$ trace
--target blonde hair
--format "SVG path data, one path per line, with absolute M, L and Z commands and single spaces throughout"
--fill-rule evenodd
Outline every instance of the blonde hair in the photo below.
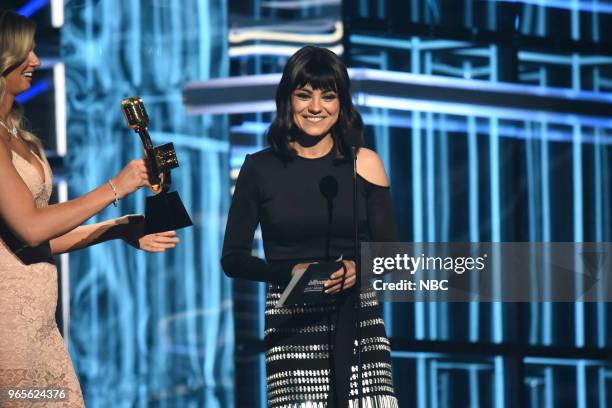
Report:
M 26 18 L 12 11 L 0 9 L 0 101 L 3 101 L 6 95 L 6 76 L 24 62 L 27 58 L 33 46 L 36 27 L 34 23 Z M 10 114 L 13 125 L 17 127 L 19 134 L 36 154 L 44 161 L 47 161 L 41 141 L 33 134 L 23 128 L 24 118 L 23 111 L 19 105 L 15 103 L 12 108 Z

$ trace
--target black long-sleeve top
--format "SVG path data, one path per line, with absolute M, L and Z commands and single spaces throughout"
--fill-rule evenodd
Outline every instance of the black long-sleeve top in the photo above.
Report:
M 333 260 L 341 255 L 346 259 L 355 259 L 353 239 L 352 164 L 350 160 L 339 161 L 334 158 L 333 148 L 326 156 L 314 159 L 308 159 L 297 156 L 287 163 L 269 148 L 247 156 L 237 180 L 226 228 L 221 263 L 227 276 L 284 285 L 288 283 L 294 265 L 301 262 Z M 387 242 L 397 241 L 396 225 L 388 187 L 377 186 L 358 176 L 360 240 Z M 261 224 L 262 235 L 266 260 L 252 255 L 253 236 L 258 224 Z

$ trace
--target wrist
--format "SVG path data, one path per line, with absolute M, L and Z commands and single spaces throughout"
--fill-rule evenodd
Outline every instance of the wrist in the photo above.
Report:
M 116 207 L 118 206 L 118 202 L 121 197 L 120 196 L 115 183 L 114 183 L 112 179 L 109 179 L 106 183 L 110 190 L 112 195 L 111 197 L 112 199 L 111 203 Z
M 112 192 L 116 193 L 117 199 L 118 200 L 119 200 L 123 199 L 126 195 L 126 194 L 123 190 L 121 184 L 117 179 L 117 177 L 114 177 L 110 179 L 109 178 L 108 183 L 114 191 Z

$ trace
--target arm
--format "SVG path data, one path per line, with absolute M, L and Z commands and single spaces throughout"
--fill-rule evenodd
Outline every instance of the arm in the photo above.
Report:
M 4 143 L 0 143 L 0 199 L 0 216 L 20 240 L 29 246 L 35 246 L 71 231 L 114 201 L 115 196 L 110 186 L 106 184 L 82 196 L 64 203 L 58 204 L 43 208 L 37 208 L 31 193 L 12 164 L 11 152 Z M 139 187 L 148 184 L 148 177 L 143 160 L 135 160 L 126 166 L 113 180 L 120 198 L 134 191 Z
M 357 157 L 357 172 L 364 180 L 363 184 L 366 195 L 366 213 L 372 241 L 387 242 L 397 241 L 397 233 L 393 207 L 390 195 L 388 179 L 381 159 L 374 151 L 364 148 L 360 148 Z M 344 286 L 342 290 L 342 278 L 344 274 L 343 268 L 334 272 L 326 283 L 326 293 L 335 293 L 352 287 L 356 282 L 356 270 L 354 261 L 344 261 L 346 272 Z
M 124 233 L 122 230 L 121 218 L 119 218 L 99 223 L 80 226 L 50 241 L 51 248 L 53 255 L 70 252 L 113 239 L 121 238 Z
M 144 217 L 140 215 L 128 215 L 122 217 L 95 224 L 80 226 L 69 232 L 61 236 L 50 241 L 51 248 L 53 255 L 70 252 L 113 239 L 122 239 L 135 248 L 150 252 L 162 252 L 166 249 L 173 248 L 179 242 L 179 238 L 175 237 L 176 231 L 170 231 L 157 234 L 144 235 L 143 231 L 144 225 Z
M 258 200 L 259 194 L 258 189 L 256 169 L 252 159 L 248 154 L 238 177 L 228 217 L 224 239 L 221 263 L 225 274 L 230 277 L 286 285 L 290 279 L 294 263 L 278 263 L 268 264 L 262 259 L 251 255 L 254 232 L 259 222 Z
M 364 188 L 366 195 L 366 212 L 372 240 L 378 242 L 392 242 L 397 241 L 398 237 L 396 220 L 390 193 L 389 182 L 382 162 L 379 156 L 373 151 L 362 147 L 359 151 L 357 161 L 358 173 L 366 182 Z

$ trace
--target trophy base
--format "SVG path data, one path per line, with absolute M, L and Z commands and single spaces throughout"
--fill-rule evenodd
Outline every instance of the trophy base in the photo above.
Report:
M 182 202 L 177 192 L 173 192 L 163 192 L 157 195 L 146 198 L 144 234 L 149 234 L 174 230 L 194 225 Z

